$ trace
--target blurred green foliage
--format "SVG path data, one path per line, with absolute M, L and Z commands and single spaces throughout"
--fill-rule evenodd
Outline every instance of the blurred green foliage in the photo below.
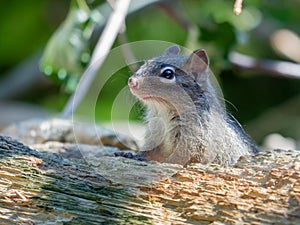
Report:
M 262 73 L 245 71 L 232 69 L 228 59 L 229 52 L 235 50 L 259 58 L 266 58 L 282 60 L 288 60 L 273 49 L 270 43 L 270 34 L 280 28 L 286 28 L 300 34 L 299 17 L 300 0 L 281 1 L 277 0 L 245 0 L 242 14 L 238 17 L 232 13 L 234 1 L 222 0 L 182 0 L 180 1 L 169 1 L 168 4 L 174 6 L 179 13 L 196 28 L 196 38 L 191 39 L 191 33 L 182 28 L 179 24 L 157 5 L 153 5 L 137 11 L 128 16 L 126 23 L 126 32 L 129 42 L 152 39 L 170 41 L 189 48 L 204 48 L 208 51 L 211 61 L 212 70 L 219 79 L 226 99 L 238 108 L 238 113 L 229 104 L 229 108 L 242 123 L 252 120 L 264 112 L 295 96 L 300 94 L 300 81 L 283 78 L 266 76 Z M 93 28 L 97 27 L 97 21 L 90 12 L 95 12 L 104 1 L 88 1 L 89 10 L 82 10 L 83 14 L 77 13 L 83 8 L 69 1 L 55 0 L 29 0 L 25 2 L 17 0 L 0 2 L 0 48 L 1 72 L 3 73 L 25 58 L 33 54 L 41 48 L 45 48 L 42 64 L 44 71 L 57 81 L 63 81 L 58 84 L 54 84 L 56 88 L 51 87 L 50 92 L 44 91 L 33 94 L 25 100 L 33 101 L 55 110 L 61 110 L 67 100 L 68 94 L 65 90 L 60 88 L 70 82 L 68 90 L 74 90 L 74 84 L 84 69 L 89 57 L 88 56 L 102 30 L 96 29 L 92 35 Z M 129 68 L 125 68 L 108 81 L 101 93 L 102 104 L 96 105 L 97 119 L 102 120 L 110 119 L 110 107 L 115 96 L 126 84 L 127 79 L 131 73 Z M 77 37 L 76 44 L 72 44 L 70 40 L 72 35 Z M 138 114 L 134 112 L 132 118 L 138 118 Z M 84 20 L 79 18 L 84 14 Z M 101 14 L 98 19 L 105 15 Z M 120 43 L 116 42 L 115 47 Z
M 101 16 L 96 9 L 91 10 L 84 0 L 73 0 L 72 2 L 66 19 L 56 31 L 48 42 L 43 54 L 40 65 L 43 72 L 55 81 L 61 83 L 60 81 L 64 81 L 65 85 L 65 90 L 70 93 L 74 92 L 80 76 L 83 72 L 90 58 L 90 46 L 89 42 L 96 23 L 101 19 Z
M 33 0 L 29 0 L 25 2 L 17 0 L 5 0 L 0 2 L 0 33 L 1 31 L 0 40 L 0 55 L 1 69 L 2 73 L 6 69 L 13 66 L 19 62 L 43 47 L 48 40 L 55 27 L 59 24 L 64 17 L 65 12 L 68 5 L 68 1 L 51 0 L 39 1 Z

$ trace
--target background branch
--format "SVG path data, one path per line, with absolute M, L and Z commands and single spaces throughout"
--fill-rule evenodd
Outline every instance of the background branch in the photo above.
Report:
M 136 61 L 133 53 L 128 44 L 128 39 L 126 33 L 126 27 L 125 20 L 119 31 L 118 37 L 118 41 L 121 48 L 122 53 L 124 58 L 131 62 L 132 62 Z M 137 69 L 137 65 L 135 64 L 129 64 L 128 66 L 132 73 L 134 73 Z M 115 9 L 115 2 L 111 0 L 107 0 L 107 1 L 113 9 L 114 7 Z
M 97 73 L 97 72 L 101 67 L 104 62 L 119 31 L 121 27 L 124 22 L 128 9 L 131 0 L 118 0 L 115 5 L 115 11 L 111 15 L 103 32 L 98 41 L 93 53 L 90 61 L 86 69 L 81 78 L 77 88 L 69 100 L 64 109 L 62 115 L 63 118 L 69 118 L 73 112 L 78 106 L 84 97 L 87 92 Z
M 242 6 L 243 0 L 236 0 L 234 4 L 233 11 L 236 15 L 240 15 L 242 12 Z
M 293 63 L 284 61 L 270 60 L 259 60 L 253 57 L 243 54 L 235 52 L 231 52 L 229 55 L 229 60 L 233 66 L 244 70 L 248 70 L 257 72 L 261 72 L 267 75 L 280 76 L 278 77 L 295 78 L 300 79 L 300 64 Z

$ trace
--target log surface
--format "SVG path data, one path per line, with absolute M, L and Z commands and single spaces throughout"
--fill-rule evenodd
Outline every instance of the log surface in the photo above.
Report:
M 123 158 L 115 158 L 108 154 L 98 154 L 106 148 L 92 149 L 88 157 L 69 143 L 52 142 L 36 145 L 38 150 L 30 148 L 15 140 L 8 137 L 0 136 L 0 224 L 175 224 L 300 224 L 300 152 L 295 150 L 277 150 L 261 153 L 251 158 L 241 158 L 234 167 L 223 167 L 216 165 L 205 165 L 195 164 L 185 168 L 176 165 L 151 162 L 140 162 Z M 89 146 L 85 145 L 79 146 L 82 150 L 90 150 Z

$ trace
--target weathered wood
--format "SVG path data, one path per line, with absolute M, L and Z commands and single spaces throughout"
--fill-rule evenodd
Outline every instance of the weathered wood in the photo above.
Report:
M 111 146 L 116 147 L 120 149 L 136 149 L 137 147 L 135 142 L 131 139 L 126 136 L 119 134 L 107 129 L 91 124 L 76 122 L 70 120 L 54 119 L 47 120 L 39 119 L 32 119 L 10 125 L 2 130 L 0 130 L 0 133 L 6 136 L 11 136 L 25 144 L 29 145 L 49 142 L 52 141 L 67 143 L 77 143 L 93 145 L 100 145 Z
M 6 137 L 0 137 L 0 224 L 45 224 L 47 221 L 55 224 L 64 222 L 64 224 L 125 224 L 129 223 L 136 224 L 147 224 L 155 220 L 151 214 L 154 209 L 148 202 L 139 197 L 140 193 L 139 187 L 151 185 L 152 180 L 157 180 L 161 177 L 169 175 L 174 172 L 173 166 L 163 169 L 159 167 L 154 163 L 138 162 L 123 158 L 104 157 L 93 165 L 89 164 L 82 158 L 75 157 L 71 160 L 64 158 L 59 153 L 41 153 L 31 149 L 18 142 Z M 111 180 L 102 175 L 107 175 Z M 147 175 L 146 171 L 151 172 Z
M 263 152 L 252 158 L 243 158 L 233 167 L 223 167 L 216 165 L 206 165 L 194 164 L 187 168 L 170 164 L 162 164 L 151 162 L 140 162 L 123 158 L 115 158 L 108 154 L 100 153 L 108 150 L 104 147 L 100 147 L 53 142 L 35 145 L 41 151 L 37 151 L 9 138 L 0 136 L 0 224 L 44 224 L 48 222 L 54 224 L 206 224 L 300 224 L 300 151 L 290 151 L 276 150 L 269 152 Z M 81 153 L 90 150 L 89 154 Z M 47 152 L 47 147 L 52 152 Z

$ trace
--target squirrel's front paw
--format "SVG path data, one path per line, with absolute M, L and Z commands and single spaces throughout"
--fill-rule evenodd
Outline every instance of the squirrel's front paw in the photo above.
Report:
M 115 157 L 123 157 L 136 160 L 141 161 L 147 161 L 146 158 L 145 158 L 140 154 L 127 151 L 119 151 L 121 152 L 116 152 L 114 153 Z

